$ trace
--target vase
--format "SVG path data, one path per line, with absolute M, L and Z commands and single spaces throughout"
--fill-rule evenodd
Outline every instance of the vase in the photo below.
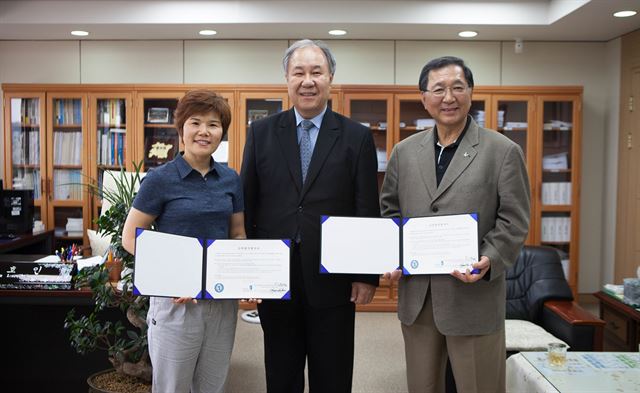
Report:
M 110 261 L 108 260 L 104 263 L 109 273 L 109 282 L 116 282 L 120 281 L 122 269 L 123 269 L 123 264 L 121 258 L 115 258 Z

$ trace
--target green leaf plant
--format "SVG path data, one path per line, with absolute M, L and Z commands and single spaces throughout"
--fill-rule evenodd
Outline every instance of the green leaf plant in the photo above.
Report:
M 123 270 L 120 287 L 109 281 L 109 270 L 105 263 L 81 270 L 75 278 L 75 287 L 88 287 L 92 290 L 95 307 L 89 315 L 76 316 L 75 309 L 71 310 L 66 317 L 64 326 L 70 333 L 71 346 L 81 355 L 98 350 L 103 350 L 107 352 L 108 359 L 117 372 L 139 378 L 145 381 L 151 381 L 152 369 L 148 351 L 146 314 L 148 310 L 148 297 L 133 296 L 132 287 L 134 257 L 122 247 L 122 232 L 126 218 L 136 194 L 136 186 L 140 181 L 140 171 L 143 163 L 134 164 L 134 171 L 132 176 L 122 170 L 118 172 L 107 172 L 114 180 L 115 190 L 103 190 L 93 182 L 86 184 L 92 194 L 110 202 L 111 206 L 96 221 L 99 235 L 111 235 L 110 249 L 114 258 L 122 260 Z M 105 320 L 105 309 L 118 308 L 125 314 L 130 326 L 126 326 L 120 320 L 116 321 Z

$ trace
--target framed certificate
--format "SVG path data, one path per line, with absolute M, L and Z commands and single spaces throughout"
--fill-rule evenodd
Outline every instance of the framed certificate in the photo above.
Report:
M 139 295 L 174 297 L 191 297 L 197 299 L 245 299 L 250 298 L 273 299 L 290 299 L 289 273 L 290 249 L 289 240 L 261 240 L 201 239 L 171 234 L 137 228 L 133 287 L 134 294 Z

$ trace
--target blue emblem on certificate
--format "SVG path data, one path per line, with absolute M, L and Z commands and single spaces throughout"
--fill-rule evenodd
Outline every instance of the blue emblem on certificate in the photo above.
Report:
M 410 264 L 413 269 L 417 269 L 419 265 L 419 262 L 416 260 L 412 260 L 410 263 Z
M 218 293 L 219 293 L 223 292 L 224 288 L 224 285 L 221 283 L 216 283 L 214 287 L 214 290 Z

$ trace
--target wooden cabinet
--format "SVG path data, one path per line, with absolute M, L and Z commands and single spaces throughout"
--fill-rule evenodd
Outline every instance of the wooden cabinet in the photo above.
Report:
M 604 351 L 626 351 L 635 352 L 640 351 L 640 309 L 635 309 L 615 298 L 603 292 L 599 292 L 593 295 L 599 299 L 600 307 L 600 318 L 606 322 L 604 333 Z
M 130 170 L 133 162 L 144 161 L 144 169 L 155 167 L 173 158 L 183 148 L 172 120 L 179 97 L 192 88 L 210 88 L 226 98 L 232 108 L 232 123 L 216 159 L 239 171 L 248 128 L 251 122 L 291 107 L 285 85 L 44 85 L 4 84 L 5 163 L 4 178 L 7 188 L 33 188 L 36 195 L 36 217 L 44 222 L 48 229 L 57 229 L 56 238 L 68 241 L 81 241 L 81 236 L 74 237 L 64 232 L 68 218 L 82 218 L 83 232 L 99 212 L 99 203 L 75 184 L 89 180 L 99 183 L 104 170 L 124 168 Z M 570 286 L 575 295 L 578 281 L 579 199 L 582 87 L 539 87 L 477 86 L 474 90 L 470 113 L 479 124 L 502 133 L 520 145 L 526 157 L 532 197 L 531 225 L 527 244 L 552 246 L 561 253 Z M 433 126 L 433 120 L 423 107 L 420 95 L 414 86 L 333 85 L 329 104 L 332 109 L 370 127 L 375 141 L 378 158 L 378 182 L 382 184 L 387 162 L 394 144 L 415 133 Z M 372 309 L 394 309 L 397 296 L 396 288 L 383 281 Z M 67 139 L 76 141 L 73 159 L 56 149 L 56 143 Z M 69 194 L 69 189 L 77 190 L 77 194 Z

